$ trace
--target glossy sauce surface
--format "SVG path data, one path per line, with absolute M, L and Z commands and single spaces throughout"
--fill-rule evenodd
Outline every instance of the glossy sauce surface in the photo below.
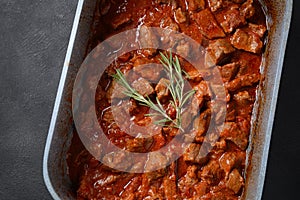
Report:
M 94 47 L 100 42 L 113 35 L 126 30 L 143 26 L 152 27 L 168 28 L 186 34 L 201 44 L 206 50 L 204 65 L 219 68 L 223 79 L 227 97 L 226 102 L 226 118 L 223 130 L 216 130 L 212 135 L 206 135 L 208 123 L 212 120 L 218 125 L 217 113 L 212 113 L 210 93 L 210 83 L 203 80 L 203 76 L 207 76 L 206 80 L 213 80 L 212 72 L 209 68 L 207 74 L 197 74 L 188 80 L 189 85 L 196 90 L 195 101 L 200 111 L 193 116 L 189 125 L 190 129 L 196 136 L 192 144 L 182 156 L 166 168 L 149 173 L 139 174 L 120 172 L 107 167 L 91 156 L 81 143 L 75 131 L 68 158 L 69 172 L 78 199 L 239 199 L 243 191 L 245 181 L 244 176 L 246 153 L 250 131 L 250 124 L 253 107 L 256 97 L 256 90 L 261 78 L 260 69 L 264 47 L 264 38 L 266 33 L 265 16 L 258 1 L 232 0 L 174 0 L 148 1 L 130 0 L 98 1 L 90 45 Z M 156 135 L 148 139 L 140 140 L 128 134 L 115 125 L 115 120 L 112 114 L 112 109 L 120 109 L 120 116 L 124 107 L 129 108 L 132 119 L 124 126 L 142 126 L 150 124 L 151 120 L 143 115 L 149 112 L 148 108 L 140 105 L 135 100 L 125 101 L 123 97 L 116 97 L 119 107 L 112 105 L 114 81 L 111 76 L 118 69 L 130 73 L 131 82 L 141 77 L 155 82 L 150 85 L 155 89 L 159 81 L 166 77 L 161 69 L 157 69 L 160 75 L 155 78 L 152 68 L 147 75 L 147 69 L 139 69 L 139 65 L 145 63 L 159 63 L 160 56 L 156 50 L 137 50 L 122 56 L 109 66 L 99 82 L 95 99 L 98 121 L 111 143 L 129 151 L 142 153 L 157 150 L 164 146 L 174 139 L 173 128 L 160 128 Z M 217 142 L 204 145 L 211 145 L 212 149 L 206 157 L 199 160 L 197 150 L 203 143 L 205 137 L 214 137 L 219 136 Z M 190 75 L 194 75 L 195 68 L 190 64 L 180 57 L 181 67 Z M 175 114 L 166 99 L 163 105 L 169 112 L 170 116 Z M 176 48 L 181 48 L 190 54 L 185 44 L 177 44 Z M 150 97 L 154 98 L 159 94 L 156 90 Z M 119 158 L 121 163 L 124 158 Z

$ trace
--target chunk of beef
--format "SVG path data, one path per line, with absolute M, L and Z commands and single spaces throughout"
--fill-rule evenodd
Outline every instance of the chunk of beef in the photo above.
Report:
M 263 46 L 263 42 L 261 40 L 259 36 L 251 31 L 246 31 L 238 28 L 231 38 L 231 43 L 235 48 L 243 50 L 254 53 L 260 53 Z
M 250 131 L 250 122 L 244 119 L 238 119 L 238 122 L 225 122 L 223 130 L 220 135 L 222 137 L 226 139 L 227 140 L 231 141 L 237 145 L 241 150 L 245 150 L 247 148 L 248 142 L 248 138 Z
M 140 185 L 141 179 L 141 177 L 140 176 L 136 176 L 132 178 L 123 189 L 120 193 L 120 195 L 121 199 L 128 200 L 133 200 L 138 198 L 136 191 L 138 190 Z
M 195 115 L 191 115 L 193 114 L 189 111 L 191 110 L 186 110 L 186 111 L 182 113 L 181 120 L 181 125 L 182 129 L 186 131 L 188 127 L 189 127 L 192 122 L 193 118 Z
M 201 149 L 201 144 L 191 143 L 185 151 L 183 155 L 183 160 L 188 162 L 197 163 L 201 165 L 202 165 L 207 161 L 207 157 L 205 155 L 201 155 L 200 149 Z
M 254 102 L 255 98 L 254 100 L 254 97 L 251 96 L 248 91 L 242 91 L 238 92 L 239 93 L 233 95 L 233 98 L 238 105 L 241 106 L 245 106 L 249 105 L 249 102 Z
M 108 89 L 106 95 L 106 97 L 110 103 L 112 99 L 116 98 L 118 99 L 122 99 L 126 97 L 125 93 L 124 95 L 125 90 L 126 89 L 117 82 L 119 81 L 113 80 Z
M 208 0 L 208 3 L 211 10 L 213 12 L 217 11 L 218 9 L 222 7 L 223 1 L 224 0 Z
M 195 119 L 193 125 L 193 130 L 194 130 L 196 134 L 196 138 L 195 139 L 199 138 L 205 134 L 208 129 L 210 123 L 211 117 L 211 113 L 210 109 L 208 109 L 206 110 L 200 114 L 200 116 Z
M 240 10 L 241 14 L 247 19 L 251 18 L 255 13 L 255 8 L 253 4 L 253 0 L 247 0 L 246 2 L 241 5 Z
M 143 59 L 137 59 L 134 64 L 134 66 L 133 70 L 137 73 L 142 77 L 150 81 L 156 82 L 157 81 L 160 79 L 163 72 L 163 68 L 161 65 L 155 64 L 143 64 Z M 142 60 L 142 64 L 141 62 Z M 148 60 L 147 62 L 149 62 Z
M 222 78 L 224 82 L 228 82 L 232 80 L 236 75 L 238 73 L 239 67 L 240 66 L 239 63 L 238 63 L 234 62 L 236 63 L 231 63 L 223 66 L 219 68 Z
M 162 78 L 158 83 L 155 88 L 155 91 L 159 100 L 162 102 L 164 102 L 165 99 L 169 97 L 170 93 L 168 87 L 168 86 L 170 83 L 170 81 L 168 79 Z
M 228 189 L 224 189 L 220 190 L 218 189 L 217 191 L 213 191 L 201 197 L 201 200 L 238 200 L 239 198 L 237 196 L 236 197 L 234 192 Z M 226 195 L 226 196 L 224 195 L 225 193 Z
M 238 4 L 243 3 L 247 0 L 230 0 L 235 3 L 240 3 Z
M 237 112 L 239 116 L 246 117 L 250 115 L 251 115 L 254 101 L 255 101 L 255 95 L 250 95 L 248 91 L 241 91 L 237 93 L 235 93 L 233 98 L 236 105 L 238 109 Z
M 196 92 L 195 96 L 201 101 L 202 101 L 204 97 L 204 99 L 209 99 L 212 95 L 212 93 L 206 82 L 207 81 L 202 81 L 193 88 L 197 91 Z
M 178 196 L 177 189 L 177 184 L 176 175 L 175 173 L 176 167 L 175 163 L 172 163 L 170 166 L 168 173 L 168 175 L 164 177 L 162 186 L 163 184 L 164 195 L 166 199 L 175 200 L 179 198 Z
M 204 103 L 204 98 L 197 98 L 195 95 L 192 99 L 191 106 L 190 104 L 190 109 L 189 111 L 190 113 L 193 117 L 199 114 L 200 113 L 200 109 L 201 109 Z
M 132 15 L 129 13 L 123 13 L 119 15 L 116 15 L 118 16 L 114 19 L 113 19 L 111 24 L 114 29 L 117 29 L 123 25 L 131 22 L 132 20 Z
M 227 39 L 218 39 L 211 42 L 210 43 L 206 50 L 205 59 L 205 66 L 208 67 L 212 67 L 220 64 L 230 56 L 230 54 L 234 52 L 235 50 Z
M 232 92 L 242 88 L 252 86 L 258 83 L 259 82 L 261 77 L 260 74 L 248 74 L 236 78 L 228 83 L 225 84 L 225 86 L 228 90 Z
M 203 77 L 208 76 L 206 75 L 210 72 L 207 71 L 207 74 L 205 74 L 206 72 L 202 70 L 200 71 L 194 68 L 194 69 L 187 71 L 186 71 L 188 75 L 186 78 L 189 80 L 196 82 L 199 82 L 203 80 Z
M 169 4 L 169 5 L 173 7 L 171 8 L 177 8 L 178 4 L 177 0 L 156 0 L 157 3 L 165 4 Z
M 190 193 L 194 191 L 194 185 L 198 183 L 199 181 L 197 175 L 197 170 L 198 170 L 197 166 L 193 165 L 189 165 L 187 169 L 187 173 L 183 177 L 179 179 L 178 184 L 178 188 L 183 196 L 184 194 L 183 198 L 186 199 L 190 197 Z
M 215 14 L 217 20 L 222 27 L 223 29 L 226 33 L 230 33 L 237 28 L 242 25 L 246 24 L 246 20 L 244 16 L 242 16 L 239 10 L 239 6 L 237 5 L 232 5 Z
M 145 97 L 146 96 L 148 96 L 154 93 L 154 90 L 150 83 L 145 79 L 141 77 L 142 78 L 140 78 L 132 83 L 132 87 L 139 93 Z
M 179 131 L 178 130 L 178 129 L 173 127 L 167 126 L 169 127 L 163 127 L 163 133 L 168 137 L 173 137 L 177 135 Z
M 160 128 L 159 133 L 156 133 L 153 137 L 154 142 L 153 143 L 151 147 L 151 151 L 155 151 L 161 149 L 164 145 L 165 147 L 166 142 L 167 142 L 163 134 L 162 135 L 162 131 Z
M 202 179 L 203 179 L 209 183 L 210 184 L 214 185 L 218 183 L 224 176 L 222 169 L 220 167 L 219 163 L 215 160 L 210 160 L 208 164 L 204 166 L 202 171 L 200 175 Z
M 201 11 L 193 14 L 193 19 L 195 20 L 199 27 L 200 32 L 205 36 L 210 39 L 218 38 L 226 36 L 222 29 L 219 25 L 215 19 L 213 15 L 209 9 L 205 9 Z
M 143 153 L 148 151 L 150 148 L 153 142 L 152 136 L 147 138 L 138 138 L 128 139 L 125 146 L 128 151 L 133 152 Z
M 174 18 L 176 22 L 180 24 L 181 23 L 183 23 L 187 21 L 186 14 L 181 8 L 179 8 L 175 11 L 174 16 Z
M 204 181 L 198 183 L 194 186 L 195 190 L 195 193 L 197 194 L 194 194 L 192 200 L 196 200 L 201 199 L 201 197 L 205 195 L 208 191 L 209 187 L 207 183 Z
M 140 129 L 144 128 L 135 124 L 145 125 L 143 126 L 148 125 L 152 122 L 150 117 L 139 119 L 138 118 L 138 122 L 134 123 L 129 119 L 131 119 L 131 115 L 137 113 L 139 110 L 134 100 L 129 100 L 131 101 L 123 101 L 121 102 L 117 105 L 111 106 L 110 110 L 105 111 L 105 112 L 103 116 L 103 120 L 105 120 L 104 116 L 108 115 L 110 117 L 116 122 L 112 124 L 113 126 L 118 125 L 121 130 L 128 133 L 131 133 L 131 135 L 136 135 L 141 134 L 146 132 Z M 157 128 L 155 126 L 151 124 L 153 126 L 146 127 L 150 130 L 154 132 L 158 132 L 154 130 Z M 143 123 L 140 121 L 144 121 L 145 124 L 141 124 Z M 109 114 L 111 110 L 112 114 Z M 136 118 L 135 115 L 134 118 Z
M 184 58 L 188 58 L 188 57 L 190 54 L 190 44 L 188 42 L 181 40 L 183 41 L 180 41 L 176 48 L 177 52 L 175 52 L 179 55 L 183 56 Z
M 219 160 L 219 163 L 221 167 L 225 172 L 226 173 L 226 177 L 228 177 L 229 173 L 233 170 L 231 169 L 238 167 L 245 162 L 246 156 L 245 152 L 241 151 L 236 151 L 232 152 L 225 152 L 221 157 Z
M 231 121 L 235 121 L 236 117 L 236 113 L 235 104 L 231 102 L 227 104 L 227 109 L 226 120 L 227 122 Z
M 205 8 L 205 0 L 191 0 L 187 1 L 188 3 L 188 7 L 189 11 L 197 11 L 201 10 Z
M 158 48 L 159 44 L 158 38 L 157 37 L 150 28 L 144 25 L 142 26 L 141 26 L 139 31 L 139 35 L 138 40 L 139 38 L 139 44 L 141 49 L 147 49 L 146 52 L 148 55 L 152 55 L 156 53 L 156 49 Z
M 244 181 L 243 177 L 242 177 L 237 169 L 234 169 L 229 175 L 229 177 L 226 183 L 226 187 L 230 189 L 236 194 L 238 193 L 243 186 L 244 185 Z
M 256 34 L 261 38 L 263 37 L 266 31 L 266 27 L 263 25 L 258 25 L 250 23 L 249 22 L 248 26 L 251 31 Z
M 103 161 L 104 163 L 108 163 L 108 166 L 114 169 L 122 168 L 126 170 L 128 170 L 133 166 L 131 165 L 135 165 L 134 160 L 131 158 L 130 153 L 131 152 L 124 151 L 120 151 L 116 153 L 107 154 L 103 156 Z
M 145 171 L 149 172 L 152 171 L 162 168 L 163 168 L 168 165 L 169 161 L 169 157 L 160 152 L 151 152 L 151 154 L 149 154 L 148 158 L 145 165 Z
M 77 192 L 77 196 L 80 200 L 80 198 L 85 199 L 93 199 L 94 196 L 93 191 L 91 188 L 95 188 L 99 189 L 103 187 L 109 187 L 117 181 L 121 179 L 129 179 L 119 174 L 116 174 L 106 175 L 103 173 L 98 173 L 102 170 L 104 170 L 100 167 L 96 168 L 98 169 L 92 170 L 85 170 L 85 172 L 80 182 L 80 184 Z
M 211 90 L 213 94 L 214 100 L 222 101 L 226 101 L 227 99 L 227 95 L 228 91 L 226 91 L 226 89 L 223 84 L 223 83 L 211 83 L 209 84 L 210 90 Z
M 163 28 L 170 29 L 174 31 L 179 31 L 179 27 L 177 23 L 173 21 L 175 20 L 171 19 L 173 18 L 168 17 L 164 18 L 161 20 L 160 27 Z
M 226 104 L 225 102 L 221 100 L 222 101 L 212 101 L 212 105 L 214 109 L 213 108 L 214 113 L 213 114 L 213 118 L 214 120 L 217 125 L 221 124 L 225 121 L 226 117 L 226 110 L 227 112 Z
M 128 53 L 125 53 L 118 57 L 118 60 L 122 62 L 123 63 L 128 62 L 126 61 L 130 61 L 129 60 L 132 55 L 129 51 Z

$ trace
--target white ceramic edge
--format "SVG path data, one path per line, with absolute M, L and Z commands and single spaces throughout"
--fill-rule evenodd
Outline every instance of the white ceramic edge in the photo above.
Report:
M 52 140 L 56 124 L 57 117 L 64 88 L 71 57 L 74 44 L 80 19 L 81 14 L 83 6 L 84 0 L 78 0 L 78 2 L 75 16 L 71 33 L 69 42 L 65 59 L 59 84 L 56 98 L 54 106 L 52 115 L 49 129 L 46 143 L 44 152 L 43 163 L 43 176 L 45 184 L 48 190 L 52 197 L 56 200 L 60 200 L 60 198 L 53 188 L 49 175 L 48 170 L 48 158 Z
M 266 136 L 265 140 L 266 142 L 263 149 L 262 157 L 262 161 L 260 166 L 260 170 L 258 170 L 260 173 L 260 178 L 258 183 L 257 198 L 255 199 L 259 200 L 262 198 L 266 172 L 268 160 L 270 146 L 271 138 L 276 110 L 280 85 L 280 83 L 282 72 L 283 67 L 286 48 L 289 32 L 291 22 L 293 5 L 293 0 L 287 0 L 286 4 L 286 8 L 284 18 L 282 19 L 284 24 L 285 28 L 284 32 L 281 32 L 282 36 L 281 35 L 282 40 L 281 40 L 279 49 L 280 49 L 278 54 L 279 58 L 277 64 L 275 81 L 274 88 L 271 98 L 269 113 L 268 121 L 268 125 L 266 129 Z

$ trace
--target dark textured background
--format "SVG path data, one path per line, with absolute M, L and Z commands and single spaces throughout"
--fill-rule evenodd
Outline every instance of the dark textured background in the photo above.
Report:
M 42 174 L 42 160 L 45 143 L 55 98 L 72 24 L 77 4 L 77 0 L 69 0 L 65 1 L 57 0 L 0 0 L 0 7 L 0 124 L 0 199 L 7 200 L 19 199 L 32 200 L 51 199 L 44 185 Z M 300 24 L 300 1 L 295 0 L 294 7 L 294 13 L 285 61 L 274 127 L 263 199 L 268 200 L 297 199 L 300 182 L 300 168 L 299 164 L 300 158 L 300 123 L 299 110 L 300 100 L 299 92 L 300 80 L 300 68 L 298 59 L 300 55 L 300 29 L 296 26 Z

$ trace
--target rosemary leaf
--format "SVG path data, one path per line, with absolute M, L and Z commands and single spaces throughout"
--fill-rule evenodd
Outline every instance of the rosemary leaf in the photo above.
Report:
M 166 86 L 171 94 L 172 100 L 169 101 L 174 108 L 176 112 L 176 119 L 174 120 L 169 116 L 161 103 L 156 96 L 156 104 L 148 97 L 149 96 L 145 97 L 139 93 L 133 88 L 130 86 L 122 72 L 118 69 L 116 70 L 116 74 L 112 75 L 115 80 L 124 87 L 125 91 L 122 92 L 127 96 L 139 102 L 141 106 L 145 106 L 155 111 L 154 113 L 145 114 L 145 116 L 152 117 L 161 117 L 163 118 L 153 122 L 155 124 L 162 126 L 169 126 L 181 129 L 182 130 L 181 124 L 182 122 L 181 116 L 183 109 L 183 107 L 188 100 L 195 94 L 195 90 L 191 90 L 185 93 L 184 92 L 185 85 L 185 81 L 182 74 L 189 75 L 180 67 L 180 62 L 177 56 L 173 58 L 171 50 L 168 55 L 160 52 L 161 57 L 160 61 L 163 66 L 166 73 L 170 82 Z

